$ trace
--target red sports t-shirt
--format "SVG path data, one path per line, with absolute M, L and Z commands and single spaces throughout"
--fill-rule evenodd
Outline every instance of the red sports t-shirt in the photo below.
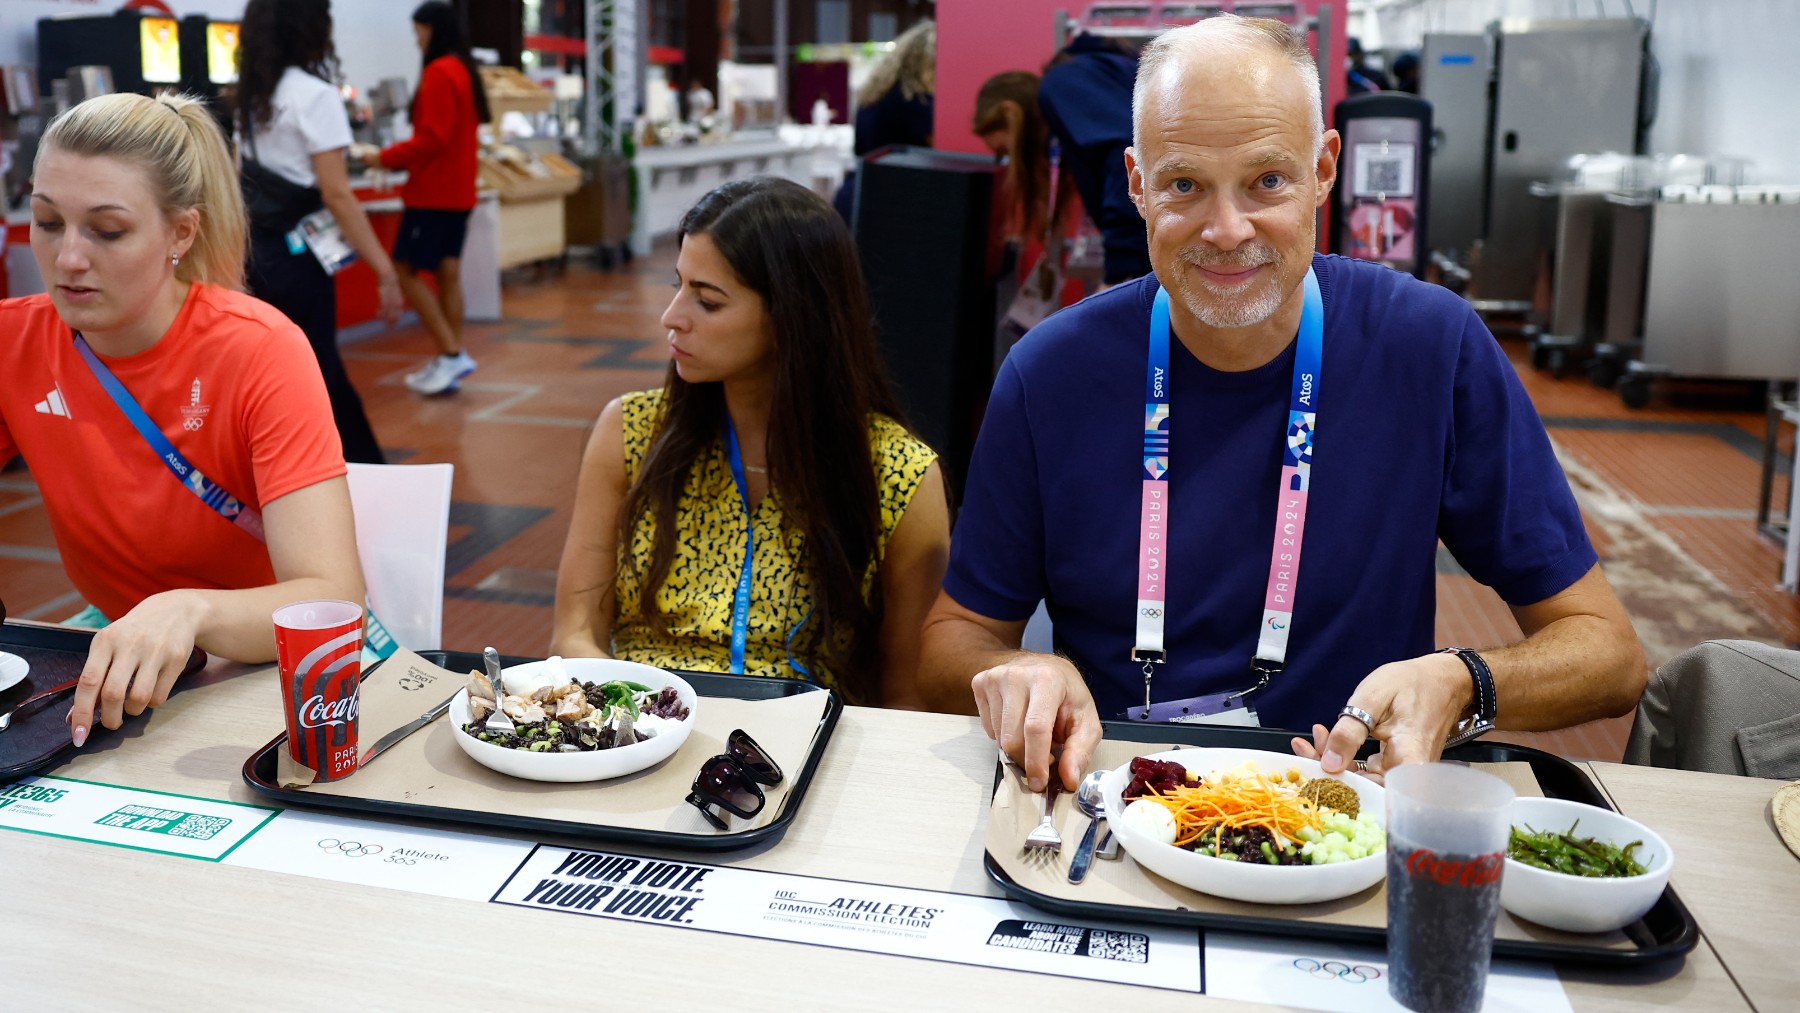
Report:
M 115 620 L 152 594 L 179 588 L 244 589 L 276 582 L 266 546 L 203 503 L 169 470 L 96 379 L 46 294 L 0 301 L 0 463 L 22 453 L 41 491 L 67 575 L 87 601 Z M 301 331 L 278 311 L 253 297 L 211 285 L 194 284 L 169 332 L 150 349 L 134 356 L 102 359 L 158 428 L 192 464 L 234 496 L 258 509 L 288 493 L 345 474 L 343 455 L 318 365 Z

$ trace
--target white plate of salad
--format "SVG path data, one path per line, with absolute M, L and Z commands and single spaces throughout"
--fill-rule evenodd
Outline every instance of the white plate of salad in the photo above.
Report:
M 1219 897 L 1255 903 L 1302 904 L 1336 900 L 1366 890 L 1382 880 L 1386 871 L 1384 788 L 1356 774 L 1325 775 L 1317 762 L 1289 754 L 1249 749 L 1196 748 L 1145 754 L 1108 773 L 1102 783 L 1108 824 L 1131 857 L 1148 870 L 1179 885 Z

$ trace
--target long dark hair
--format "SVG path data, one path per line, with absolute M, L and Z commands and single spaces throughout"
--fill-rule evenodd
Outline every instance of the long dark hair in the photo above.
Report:
M 1003 127 L 1009 130 L 1009 152 L 1005 176 L 1006 188 L 1013 201 L 1020 231 L 1025 238 L 1041 237 L 1046 227 L 1057 229 L 1062 224 L 1066 204 L 1073 191 L 1073 173 L 1062 171 L 1055 196 L 1056 221 L 1050 222 L 1049 167 L 1050 129 L 1038 103 L 1040 77 L 1027 71 L 1006 71 L 988 78 L 978 91 L 972 129 L 978 136 Z M 1011 102 L 1021 111 L 1017 122 L 1010 121 L 1003 111 L 1006 102 Z
M 814 589 L 814 610 L 792 642 L 795 658 L 828 664 L 848 702 L 879 703 L 880 580 L 865 600 L 863 580 L 877 558 L 882 527 L 879 492 L 870 445 L 870 414 L 881 413 L 904 425 L 904 418 L 876 345 L 870 305 L 852 236 L 831 206 L 810 190 L 786 179 L 758 177 L 725 184 L 701 198 L 680 222 L 679 236 L 708 235 L 742 282 L 763 297 L 774 337 L 775 379 L 767 437 L 770 489 L 779 495 L 785 525 L 804 534 L 805 558 L 794 561 Z M 647 517 L 654 517 L 655 538 L 639 596 L 643 618 L 660 632 L 665 626 L 655 598 L 670 569 L 674 550 L 676 507 L 695 462 L 722 437 L 726 413 L 722 383 L 686 383 L 671 366 L 664 383 L 662 410 L 649 451 L 620 513 L 620 544 L 629 545 L 631 532 Z M 848 629 L 848 649 L 837 647 L 835 633 Z
M 234 119 L 239 132 L 248 139 L 256 124 L 269 125 L 273 119 L 272 97 L 287 67 L 297 67 L 328 82 L 333 82 L 337 72 L 337 59 L 332 38 L 330 0 L 248 0 L 240 26 L 239 80 L 236 86 Z
M 478 123 L 489 123 L 492 118 L 488 99 L 476 64 L 471 54 L 461 20 L 450 5 L 442 0 L 427 0 L 415 9 L 411 17 L 415 23 L 427 26 L 432 31 L 422 59 L 422 68 L 444 56 L 455 56 L 464 64 L 471 82 L 471 89 Z

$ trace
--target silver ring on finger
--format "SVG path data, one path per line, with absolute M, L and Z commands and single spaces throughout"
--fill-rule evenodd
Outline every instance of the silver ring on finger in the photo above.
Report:
M 1372 731 L 1375 718 L 1368 711 L 1347 703 L 1339 712 L 1340 716 L 1348 717 L 1364 725 L 1365 729 Z
M 1364 759 L 1356 759 L 1353 764 L 1354 770 L 1358 773 L 1365 774 L 1369 772 L 1368 761 Z

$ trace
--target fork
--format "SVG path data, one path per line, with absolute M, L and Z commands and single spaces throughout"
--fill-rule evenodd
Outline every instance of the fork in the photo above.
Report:
M 1054 809 L 1057 796 L 1061 788 L 1060 780 L 1053 771 L 1044 793 L 1043 817 L 1039 825 L 1027 836 L 1023 846 L 1027 852 L 1046 852 L 1052 855 L 1059 853 L 1062 845 L 1062 840 L 1054 824 Z
M 482 730 L 490 733 L 511 735 L 516 732 L 516 725 L 504 712 L 501 706 L 505 697 L 505 692 L 498 653 L 493 647 L 489 646 L 483 650 L 483 657 L 485 670 L 496 696 L 495 707 L 485 720 Z

